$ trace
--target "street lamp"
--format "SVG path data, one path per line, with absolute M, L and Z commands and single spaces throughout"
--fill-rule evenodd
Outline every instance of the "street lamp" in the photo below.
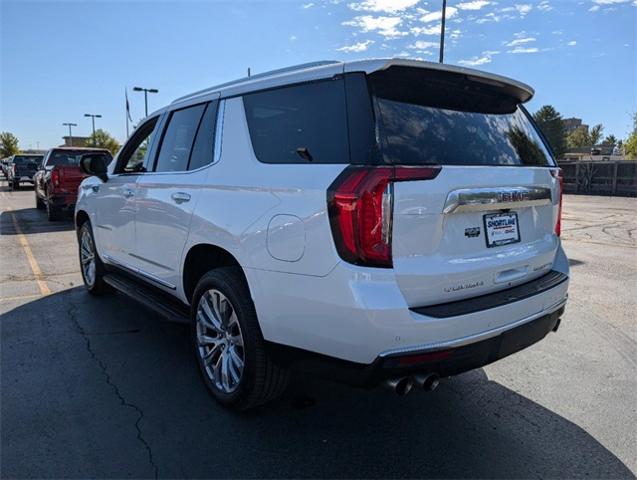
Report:
M 70 146 L 73 146 L 72 127 L 76 127 L 78 125 L 74 123 L 63 123 L 64 126 L 68 126 L 69 130 L 69 140 Z
M 84 117 L 91 117 L 92 119 L 92 125 L 93 139 L 93 143 L 96 144 L 95 129 L 95 118 L 100 118 L 102 117 L 101 114 L 90 114 L 86 113 L 85 112 Z
M 442 8 L 441 25 L 440 51 L 439 54 L 439 63 L 443 63 L 444 55 L 444 40 L 445 32 L 446 10 L 446 0 L 443 0 Z
M 150 93 L 158 93 L 158 89 L 152 89 L 154 88 L 149 89 L 140 87 L 135 87 L 134 86 L 133 91 L 144 92 L 145 104 L 145 116 L 148 116 L 148 109 L 147 94 Z

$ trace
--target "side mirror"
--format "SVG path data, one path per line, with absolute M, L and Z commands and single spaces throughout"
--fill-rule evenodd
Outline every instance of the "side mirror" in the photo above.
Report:
M 86 174 L 92 176 L 96 176 L 106 183 L 107 179 L 107 166 L 110 160 L 105 153 L 88 153 L 81 156 L 79 164 L 81 170 Z

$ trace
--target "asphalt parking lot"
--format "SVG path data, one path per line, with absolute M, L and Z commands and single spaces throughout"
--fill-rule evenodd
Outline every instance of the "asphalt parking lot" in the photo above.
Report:
M 485 368 L 453 378 L 431 393 L 415 392 L 401 398 L 388 391 L 362 391 L 314 379 L 295 378 L 287 394 L 277 403 L 243 415 L 231 414 L 219 407 L 207 394 L 190 353 L 187 326 L 166 323 L 120 294 L 96 299 L 84 292 L 79 272 L 75 236 L 71 221 L 49 223 L 44 213 L 36 210 L 32 189 L 10 192 L 4 181 L 0 185 L 0 305 L 1 321 L 0 474 L 1 478 L 290 477 L 342 477 L 635 478 L 637 464 L 637 199 L 565 196 L 563 240 L 572 265 L 570 299 L 560 330 L 531 348 Z

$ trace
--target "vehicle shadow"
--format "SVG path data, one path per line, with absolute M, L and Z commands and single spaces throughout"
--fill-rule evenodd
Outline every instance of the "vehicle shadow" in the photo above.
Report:
M 25 234 L 32 234 L 58 232 L 73 230 L 74 226 L 71 214 L 66 216 L 62 220 L 53 222 L 48 220 L 46 213 L 35 208 L 28 208 L 24 209 L 11 210 L 0 213 L 0 235 L 14 235 L 18 233 L 14 223 L 13 218 L 18 222 L 21 232 Z
M 199 378 L 189 346 L 189 327 L 158 321 L 155 315 L 118 294 L 93 298 L 79 287 L 43 297 L 7 311 L 2 318 L 1 356 L 2 392 L 1 464 L 6 477 L 227 477 L 452 478 L 456 477 L 491 478 L 559 477 L 564 478 L 635 478 L 629 469 L 612 453 L 577 424 L 488 378 L 482 369 L 448 380 L 432 393 L 414 392 L 403 398 L 384 390 L 369 392 L 308 378 L 296 378 L 282 400 L 243 415 L 228 412 L 211 399 Z

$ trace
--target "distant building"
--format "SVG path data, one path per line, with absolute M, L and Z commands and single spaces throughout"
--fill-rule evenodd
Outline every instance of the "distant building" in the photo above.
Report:
M 74 135 L 73 137 L 65 136 L 62 137 L 64 141 L 64 144 L 60 145 L 60 147 L 70 146 L 81 147 L 86 147 L 89 140 L 89 137 L 85 137 L 77 136 Z M 72 139 L 72 144 L 71 142 Z
M 598 161 L 602 162 L 607 161 L 620 161 L 626 159 L 624 155 L 617 155 L 618 151 L 614 151 L 613 147 L 604 145 L 599 145 L 592 147 L 587 147 L 569 148 L 562 156 L 561 161 L 571 162 L 576 161 Z
M 568 135 L 576 130 L 580 128 L 584 128 L 588 131 L 589 126 L 582 123 L 582 119 L 578 118 L 568 118 L 563 120 L 563 122 L 565 129 L 566 134 Z

